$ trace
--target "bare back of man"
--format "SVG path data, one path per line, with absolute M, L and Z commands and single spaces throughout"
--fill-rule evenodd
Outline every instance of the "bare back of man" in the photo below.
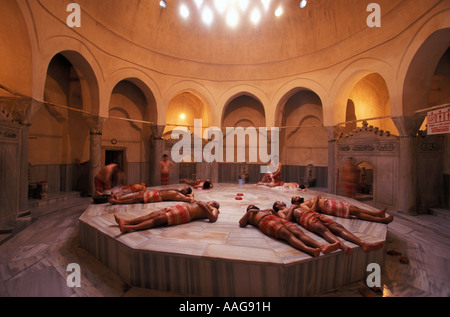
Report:
M 316 247 L 311 247 L 307 245 L 302 241 L 303 237 L 302 234 L 294 224 L 289 222 L 274 215 L 272 209 L 261 210 L 257 207 L 253 205 L 247 206 L 247 213 L 239 220 L 240 227 L 245 227 L 248 223 L 258 228 L 265 234 L 274 238 L 284 240 L 289 243 L 292 247 L 305 252 L 315 257 L 319 256 L 321 250 Z
M 119 196 L 110 197 L 109 202 L 112 204 L 125 204 L 146 203 L 150 203 L 166 201 L 176 201 L 191 202 L 195 202 L 194 196 L 191 189 L 187 187 L 180 190 L 173 189 L 161 190 L 156 190 L 144 192 L 140 192 L 119 197 Z
M 360 208 L 356 206 L 346 203 L 335 200 L 328 199 L 317 196 L 314 198 L 306 201 L 300 206 L 305 209 L 316 211 L 333 216 L 345 218 L 350 218 L 348 217 L 353 216 L 359 219 L 374 222 L 384 223 L 387 224 L 393 221 L 393 216 L 391 215 L 386 216 L 386 212 L 387 208 L 385 207 L 377 211 L 373 211 L 366 209 Z
M 216 222 L 219 214 L 219 204 L 214 201 L 207 202 L 209 203 L 199 202 L 173 206 L 151 213 L 145 216 L 127 220 L 115 215 L 115 219 L 119 226 L 120 231 L 123 233 L 134 231 L 144 230 L 166 225 L 169 226 L 184 224 L 196 219 L 207 219 L 211 222 Z

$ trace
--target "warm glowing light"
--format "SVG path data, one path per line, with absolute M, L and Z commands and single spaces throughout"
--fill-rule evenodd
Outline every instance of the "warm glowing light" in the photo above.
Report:
M 249 0 L 239 0 L 239 6 L 240 8 L 244 13 L 247 9 L 249 4 Z
M 270 1 L 272 0 L 261 0 L 261 1 L 263 5 L 265 10 L 268 10 L 270 5 Z
M 275 12 L 275 15 L 278 17 L 282 15 L 283 14 L 283 10 L 282 7 L 278 7 Z
M 180 6 L 180 15 L 185 19 L 187 19 L 188 18 L 190 14 L 189 10 L 187 6 L 183 4 L 183 5 Z
M 258 24 L 261 19 L 261 15 L 260 11 L 256 8 L 252 11 L 250 18 L 251 20 L 255 25 Z
M 222 14 L 224 13 L 227 7 L 227 1 L 223 0 L 214 0 L 214 4 L 218 12 Z
M 186 116 L 183 112 L 180 116 L 180 119 L 184 120 L 186 117 Z
M 273 5 L 274 1 L 270 0 L 211 0 L 207 1 L 201 0 L 194 0 L 193 8 L 192 6 L 186 4 L 182 4 L 179 9 L 180 16 L 187 20 L 190 16 L 192 12 L 190 11 L 196 7 L 200 12 L 201 19 L 207 26 L 212 25 L 215 19 L 219 18 L 227 24 L 230 28 L 235 28 L 245 20 L 254 25 L 258 25 L 266 14 L 271 14 L 272 10 L 275 10 L 275 16 L 280 17 L 283 13 L 283 9 L 281 5 L 277 8 Z M 306 7 L 307 0 L 303 0 L 298 3 L 301 8 Z M 278 5 L 282 1 L 277 1 Z
M 214 17 L 213 13 L 211 9 L 207 7 L 205 7 L 202 12 L 202 19 L 205 24 L 210 25 L 212 22 L 214 18 Z
M 233 9 L 231 9 L 228 13 L 226 17 L 226 20 L 227 24 L 231 27 L 236 27 L 239 21 L 239 17 L 237 12 Z

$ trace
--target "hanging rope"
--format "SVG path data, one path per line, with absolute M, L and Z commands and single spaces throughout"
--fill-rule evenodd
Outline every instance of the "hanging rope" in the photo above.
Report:
M 10 89 L 0 84 L 0 88 L 17 97 L 31 100 L 37 103 L 43 104 L 43 105 L 55 107 L 67 110 L 82 113 L 94 117 L 94 115 L 90 112 L 83 110 L 46 101 L 39 101 L 33 98 L 25 96 Z M 157 123 L 144 120 L 140 120 L 136 119 L 112 116 L 105 118 L 107 119 L 121 120 L 136 123 L 147 124 L 151 126 L 156 126 Z M 357 120 L 342 122 L 335 125 L 340 126 L 355 123 L 367 121 L 379 120 L 386 119 L 390 119 L 390 116 L 382 116 L 378 117 L 375 117 Z M 324 124 L 320 125 L 314 125 L 304 126 L 300 125 L 294 126 L 282 126 L 276 127 L 280 129 L 285 129 L 324 128 Z M 165 126 L 172 127 L 177 127 L 194 128 L 197 126 L 191 125 L 184 125 L 178 124 L 166 123 Z M 415 113 L 427 111 L 430 109 L 436 109 L 448 106 L 449 104 L 438 106 L 432 108 L 420 110 Z M 200 128 L 205 129 L 210 128 L 203 126 Z

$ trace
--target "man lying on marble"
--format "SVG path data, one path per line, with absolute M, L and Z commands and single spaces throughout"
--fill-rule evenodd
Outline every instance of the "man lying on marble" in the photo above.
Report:
M 215 201 L 206 202 L 208 203 L 198 201 L 198 202 L 186 204 L 181 204 L 165 208 L 161 210 L 153 212 L 144 216 L 129 220 L 124 219 L 114 214 L 114 216 L 121 232 L 126 233 L 132 231 L 136 231 L 149 229 L 161 226 L 172 226 L 187 223 L 196 219 L 207 219 L 212 223 L 217 221 L 219 213 L 220 204 Z
M 148 203 L 152 203 L 166 201 L 172 201 L 193 202 L 195 201 L 194 196 L 190 187 L 186 187 L 179 190 L 175 189 L 157 190 L 145 191 L 141 191 L 137 193 L 129 194 L 121 196 L 114 195 L 110 197 L 108 201 L 112 204 L 125 204 Z
M 147 188 L 145 183 L 139 183 L 141 184 L 126 185 L 122 186 L 119 190 L 112 189 L 113 194 L 116 198 L 127 195 L 140 192 L 145 192 Z
M 184 179 L 183 181 L 187 184 L 197 189 L 203 189 L 207 190 L 208 189 L 212 189 L 214 186 L 212 182 L 208 179 L 203 179 L 191 181 Z
M 353 216 L 359 219 L 368 221 L 384 223 L 387 224 L 393 221 L 393 215 L 386 216 L 387 206 L 378 211 L 374 211 L 363 209 L 353 205 L 335 200 L 327 199 L 320 197 L 322 196 L 317 196 L 312 199 L 303 202 L 301 205 L 302 209 L 316 211 L 329 215 L 344 218 L 349 218 Z
M 307 253 L 315 257 L 319 256 L 321 251 L 326 254 L 336 250 L 341 246 L 337 243 L 326 245 L 318 243 L 317 241 L 304 234 L 304 232 L 294 224 L 273 214 L 274 210 L 270 209 L 260 210 L 260 208 L 254 205 L 249 205 L 244 216 L 240 219 L 239 223 L 240 227 L 244 227 L 250 224 L 260 229 L 265 234 L 271 237 L 287 241 L 291 246 Z
M 332 219 L 313 210 L 303 208 L 302 206 L 304 199 L 295 195 L 291 200 L 292 208 L 287 208 L 285 203 L 278 201 L 274 203 L 273 208 L 277 216 L 287 221 L 294 221 L 304 228 L 323 237 L 328 242 L 333 244 L 338 243 L 340 248 L 348 255 L 352 254 L 352 249 L 339 240 L 337 236 L 361 246 L 365 252 L 376 251 L 383 247 L 383 242 L 370 243 L 362 240 L 357 237 L 341 225 Z

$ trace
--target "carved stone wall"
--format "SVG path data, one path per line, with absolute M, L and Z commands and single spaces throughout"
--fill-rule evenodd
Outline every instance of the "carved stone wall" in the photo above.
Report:
M 399 146 L 399 137 L 393 135 L 378 128 L 370 126 L 365 121 L 362 127 L 355 130 L 351 133 L 346 135 L 341 135 L 339 139 L 336 143 L 336 175 L 335 180 L 337 189 L 339 186 L 339 180 L 340 170 L 345 164 L 346 158 L 351 157 L 356 164 L 367 162 L 373 167 L 373 197 L 375 205 L 394 207 L 396 206 L 396 201 L 398 182 Z

